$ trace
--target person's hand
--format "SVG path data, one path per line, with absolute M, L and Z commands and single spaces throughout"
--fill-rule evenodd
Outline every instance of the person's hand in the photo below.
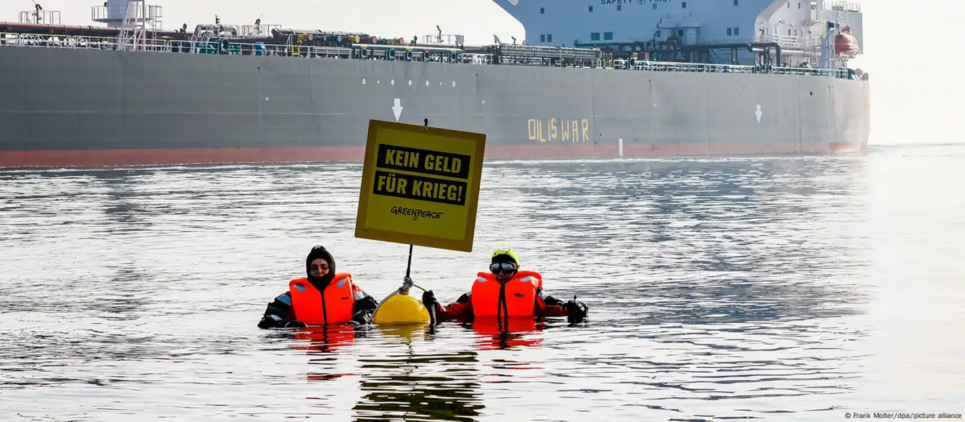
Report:
M 425 306 L 430 309 L 434 308 L 438 303 L 438 301 L 434 295 L 433 291 L 425 291 L 422 296 L 422 301 Z
M 581 301 L 576 300 L 575 295 L 573 299 L 567 302 L 564 306 L 567 311 L 567 317 L 570 322 L 577 322 L 581 321 L 586 317 L 588 313 L 588 308 L 586 304 Z
M 303 328 L 308 327 L 306 326 L 308 325 L 303 322 L 296 320 L 291 320 L 293 321 L 288 321 L 282 326 L 285 328 Z

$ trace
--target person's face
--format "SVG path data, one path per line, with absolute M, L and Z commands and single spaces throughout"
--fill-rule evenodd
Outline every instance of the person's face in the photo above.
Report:
M 491 264 L 490 268 L 492 273 L 498 282 L 506 282 L 511 280 L 517 269 L 516 265 L 512 263 L 507 263 L 497 263 Z
M 313 277 L 323 277 L 329 273 L 329 265 L 327 261 L 321 258 L 317 258 L 312 260 L 310 264 L 310 271 Z

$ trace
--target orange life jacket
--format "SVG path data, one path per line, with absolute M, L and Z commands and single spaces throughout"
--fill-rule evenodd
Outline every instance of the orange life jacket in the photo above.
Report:
M 295 279 L 290 282 L 290 291 L 293 309 L 296 319 L 308 325 L 321 325 L 345 323 L 349 322 L 353 316 L 354 294 L 354 287 L 349 273 L 338 273 L 325 289 L 323 294 L 316 289 L 306 278 Z
M 478 273 L 477 278 L 472 287 L 471 294 L 471 302 L 475 317 L 534 317 L 534 310 L 536 302 L 537 287 L 541 285 L 541 277 L 538 273 L 531 271 L 519 271 L 510 281 L 504 284 L 499 283 L 491 273 L 483 272 Z M 500 293 L 503 289 L 504 305 L 500 300 Z

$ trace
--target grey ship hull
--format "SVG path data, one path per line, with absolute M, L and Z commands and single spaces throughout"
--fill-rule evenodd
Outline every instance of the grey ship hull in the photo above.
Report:
M 393 108 L 397 97 L 402 108 L 399 122 L 421 124 L 487 134 L 486 158 L 573 158 L 809 154 L 865 151 L 870 127 L 869 82 L 821 76 L 735 73 L 696 73 L 296 58 L 0 47 L 0 167 L 166 165 L 170 164 L 353 161 L 362 160 L 368 120 L 395 120 Z

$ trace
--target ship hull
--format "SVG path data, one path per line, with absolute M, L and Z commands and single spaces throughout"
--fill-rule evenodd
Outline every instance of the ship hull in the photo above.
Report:
M 421 124 L 487 134 L 487 159 L 785 155 L 817 155 L 864 152 L 870 128 L 869 82 L 819 76 L 735 73 L 669 72 L 268 57 L 0 47 L 0 164 L 1 168 L 353 161 L 362 160 L 369 119 L 394 120 L 396 98 L 401 108 L 399 122 Z

